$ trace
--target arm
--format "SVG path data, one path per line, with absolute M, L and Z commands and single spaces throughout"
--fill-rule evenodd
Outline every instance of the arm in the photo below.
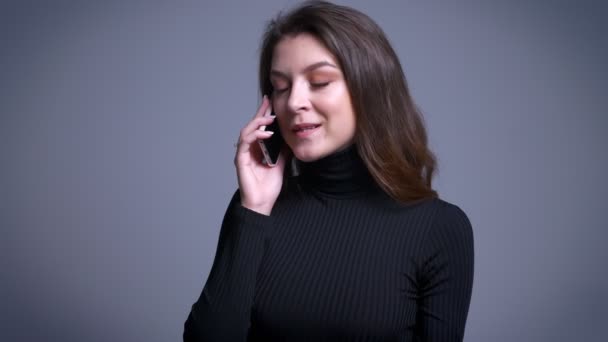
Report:
M 472 226 L 466 214 L 457 206 L 447 203 L 442 203 L 433 225 L 427 235 L 423 249 L 423 257 L 419 275 L 420 281 L 416 334 L 419 335 L 421 341 L 429 342 L 433 341 L 462 341 L 471 298 L 474 272 L 474 250 Z
M 256 275 L 263 255 L 265 237 L 272 225 L 272 218 L 242 207 L 238 190 L 231 200 L 223 220 L 216 255 L 208 279 L 197 302 L 193 306 L 184 326 L 183 341 L 245 341 L 249 327 L 251 309 L 254 294 Z

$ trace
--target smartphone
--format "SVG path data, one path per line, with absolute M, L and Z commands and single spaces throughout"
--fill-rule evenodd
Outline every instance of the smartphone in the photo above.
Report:
M 263 154 L 263 158 L 262 162 L 267 165 L 272 166 L 276 165 L 280 152 L 284 143 L 283 137 L 282 137 L 278 123 L 278 118 L 275 118 L 271 124 L 267 126 L 261 126 L 260 129 L 275 132 L 270 138 L 266 139 L 262 139 L 258 140 L 260 146 Z M 274 110 L 270 115 L 275 115 Z

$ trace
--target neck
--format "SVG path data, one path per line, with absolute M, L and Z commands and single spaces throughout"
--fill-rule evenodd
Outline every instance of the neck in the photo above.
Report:
M 360 156 L 354 144 L 315 161 L 309 162 L 297 161 L 300 174 L 299 181 L 302 187 L 327 195 L 335 197 L 350 197 L 365 194 L 371 191 L 378 191 L 379 189 Z

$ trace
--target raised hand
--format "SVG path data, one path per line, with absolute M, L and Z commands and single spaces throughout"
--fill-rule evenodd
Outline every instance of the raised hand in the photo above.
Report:
M 286 159 L 286 148 L 281 153 L 275 166 L 270 166 L 263 163 L 263 157 L 261 149 L 257 141 L 259 139 L 266 139 L 272 136 L 272 132 L 259 130 L 260 126 L 268 125 L 277 119 L 273 116 L 269 116 L 272 110 L 270 101 L 265 95 L 263 101 L 253 119 L 241 130 L 234 162 L 236 167 L 241 201 L 242 206 L 255 211 L 269 216 L 273 206 L 281 190 Z

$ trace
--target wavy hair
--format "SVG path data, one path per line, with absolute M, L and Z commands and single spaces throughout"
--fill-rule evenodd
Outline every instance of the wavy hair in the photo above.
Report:
M 356 130 L 354 139 L 358 152 L 369 171 L 381 188 L 394 199 L 404 203 L 411 203 L 438 196 L 432 188 L 432 180 L 436 167 L 436 158 L 428 146 L 427 133 L 421 112 L 412 99 L 399 59 L 382 29 L 368 16 L 358 10 L 324 1 L 306 1 L 287 13 L 280 13 L 268 23 L 260 47 L 259 82 L 261 94 L 271 94 L 273 89 L 270 79 L 270 72 L 274 48 L 284 37 L 307 33 L 316 37 L 338 59 L 351 97 L 356 119 Z

